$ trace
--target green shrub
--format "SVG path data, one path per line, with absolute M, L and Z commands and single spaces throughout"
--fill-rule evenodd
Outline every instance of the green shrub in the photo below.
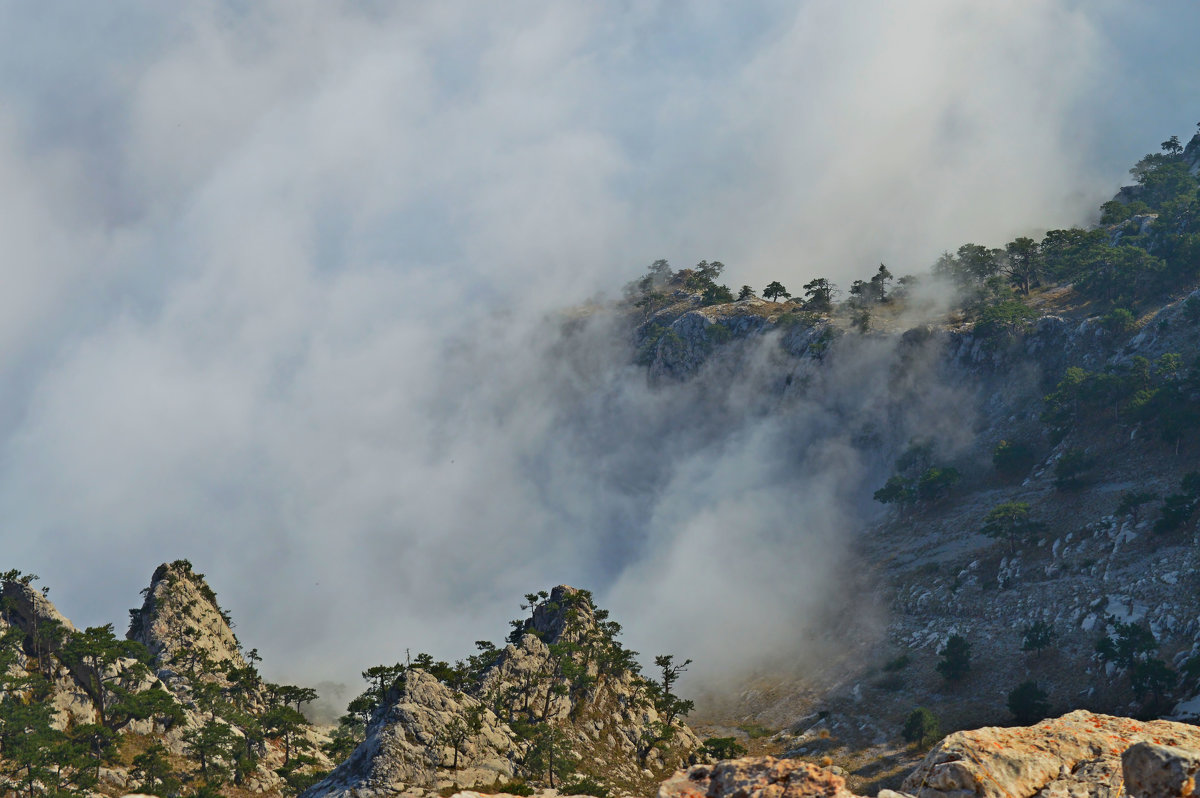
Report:
M 1104 328 L 1114 333 L 1121 334 L 1128 332 L 1133 329 L 1136 324 L 1136 317 L 1130 310 L 1123 308 L 1117 308 L 1101 317 L 1100 322 Z
M 737 728 L 747 734 L 750 739 L 755 739 L 767 737 L 774 733 L 772 730 L 756 722 L 750 722 L 738 726 Z
M 1008 694 L 1007 706 L 1017 722 L 1023 725 L 1030 725 L 1043 719 L 1050 714 L 1050 707 L 1047 694 L 1039 688 L 1035 681 L 1025 681 Z
M 932 711 L 923 707 L 919 707 L 908 715 L 903 728 L 903 738 L 910 743 L 915 743 L 921 746 L 930 745 L 940 737 L 940 728 L 938 720 Z
M 910 656 L 905 653 L 886 662 L 881 668 L 886 672 L 894 672 L 899 671 L 905 668 L 910 664 L 911 660 Z
M 933 467 L 926 470 L 917 481 L 916 494 L 918 499 L 929 501 L 944 497 L 960 480 L 960 473 L 954 467 Z
M 1086 484 L 1086 474 L 1096 464 L 1096 458 L 1081 449 L 1074 448 L 1066 451 L 1055 465 L 1055 487 L 1059 490 L 1077 490 Z
M 609 798 L 610 790 L 592 778 L 585 776 L 579 776 L 560 785 L 558 791 L 560 795 L 589 795 L 598 798 Z
M 701 753 L 716 760 L 733 759 L 747 754 L 747 749 L 738 743 L 734 737 L 710 737 L 703 741 Z
M 936 669 L 947 682 L 956 682 L 962 679 L 970 670 L 970 645 L 963 636 L 956 634 L 949 637 L 945 646 L 938 653 L 942 660 L 936 665 Z
M 1002 440 L 993 451 L 992 460 L 995 471 L 1006 478 L 1019 478 L 1027 474 L 1036 462 L 1037 458 L 1031 447 L 1022 443 Z
M 1022 651 L 1031 651 L 1038 652 L 1050 646 L 1056 635 L 1052 627 L 1044 621 L 1039 620 L 1028 626 L 1023 630 L 1022 645 Z
M 719 345 L 727 342 L 734 337 L 733 331 L 723 323 L 715 322 L 705 329 L 706 338 L 713 343 Z

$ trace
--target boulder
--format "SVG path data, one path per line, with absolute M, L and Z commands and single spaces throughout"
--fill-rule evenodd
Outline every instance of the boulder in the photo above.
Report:
M 1125 789 L 1132 798 L 1181 798 L 1194 795 L 1196 788 L 1197 774 L 1200 770 L 1200 752 L 1148 742 L 1139 742 L 1126 750 L 1121 757 Z
M 1122 772 L 1122 755 L 1129 747 L 1144 742 L 1200 750 L 1200 728 L 1169 721 L 1140 721 L 1090 713 L 1081 710 L 1028 727 L 1009 728 L 991 727 L 953 733 L 940 742 L 905 781 L 902 789 L 920 798 L 1013 798 L 1089 796 L 1096 798 L 1120 798 L 1125 794 Z
M 657 794 L 659 798 L 807 798 L 819 796 L 826 798 L 860 798 L 846 788 L 843 778 L 821 767 L 795 759 L 777 759 L 773 757 L 747 757 L 723 761 L 715 765 L 696 765 L 679 772 L 661 784 Z

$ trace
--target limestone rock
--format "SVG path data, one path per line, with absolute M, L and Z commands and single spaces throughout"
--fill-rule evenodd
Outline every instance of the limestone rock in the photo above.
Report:
M 748 757 L 739 759 L 723 761 L 715 765 L 695 765 L 685 771 L 680 771 L 659 786 L 658 798 L 806 798 L 820 796 L 828 798 L 859 798 L 846 789 L 843 777 L 810 763 L 792 759 L 777 759 L 773 757 Z
M 648 685 L 625 667 L 607 661 L 602 672 L 600 651 L 617 645 L 598 622 L 589 593 L 561 585 L 535 599 L 533 610 L 504 648 L 495 652 L 459 690 L 450 688 L 422 669 L 410 668 L 373 717 L 364 740 L 344 764 L 307 792 L 305 797 L 395 795 L 410 789 L 439 789 L 454 785 L 483 787 L 512 779 L 532 742 L 519 739 L 505 720 L 521 718 L 549 724 L 564 737 L 562 749 L 575 758 L 579 772 L 630 793 L 652 789 L 656 780 L 680 765 L 689 752 L 701 745 L 693 732 L 676 719 L 667 732 L 647 695 Z M 455 749 L 447 739 L 451 724 L 464 721 L 473 712 L 481 715 L 481 728 L 460 745 L 455 769 Z M 569 659 L 575 667 L 564 668 Z
M 133 616 L 127 638 L 144 643 L 160 666 L 203 653 L 215 663 L 231 662 L 237 667 L 245 667 L 237 639 L 230 626 L 229 620 L 218 604 L 215 595 L 201 574 L 194 572 L 189 561 L 181 560 L 168 564 L 162 564 L 155 571 L 143 605 Z
M 1092 713 L 1081 710 L 1028 727 L 1016 728 L 989 727 L 951 734 L 938 744 L 904 783 L 902 789 L 920 798 L 1013 798 L 1091 796 L 1095 798 L 1119 798 L 1124 795 L 1121 755 L 1127 748 L 1142 741 L 1200 750 L 1200 728 L 1169 721 L 1143 722 Z
M 3 584 L 2 597 L 9 608 L 8 618 L 11 623 L 19 628 L 27 635 L 36 637 L 39 629 L 48 624 L 56 624 L 65 632 L 70 633 L 78 630 L 39 590 L 21 581 L 8 581 Z M 48 641 L 50 651 L 58 650 L 59 640 Z
M 362 798 L 396 794 L 410 786 L 436 788 L 456 783 L 469 785 L 488 784 L 512 778 L 516 749 L 512 734 L 495 716 L 475 699 L 453 690 L 422 670 L 412 670 L 405 676 L 403 689 L 393 703 L 375 717 L 365 740 L 344 763 L 305 793 L 306 798 L 321 796 L 355 796 Z M 446 733 L 450 723 L 475 707 L 482 707 L 482 729 L 465 742 L 459 754 L 459 767 L 456 775 L 452 770 L 455 755 Z
M 1125 788 L 1132 798 L 1174 798 L 1194 795 L 1196 789 L 1197 775 L 1200 770 L 1200 752 L 1147 742 L 1139 742 L 1125 751 L 1121 758 Z

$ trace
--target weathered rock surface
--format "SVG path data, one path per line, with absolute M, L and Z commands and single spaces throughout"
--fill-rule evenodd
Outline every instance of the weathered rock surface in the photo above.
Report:
M 676 774 L 661 784 L 657 794 L 659 798 L 814 798 L 818 796 L 829 798 L 859 798 L 847 789 L 843 778 L 813 764 L 792 759 L 778 759 L 771 757 L 748 757 L 724 761 L 714 765 L 697 765 Z
M 513 777 L 512 757 L 517 753 L 512 732 L 474 698 L 452 690 L 424 671 L 414 669 L 404 678 L 404 686 L 392 703 L 374 717 L 366 739 L 344 763 L 306 793 L 307 797 L 353 795 L 363 798 L 399 794 L 408 786 L 439 788 L 453 784 L 490 784 Z M 481 729 L 462 744 L 458 756 L 459 767 L 454 770 L 455 752 L 446 732 L 455 718 L 464 718 L 472 707 L 481 710 Z
M 132 617 L 127 637 L 144 644 L 160 665 L 179 662 L 204 655 L 215 663 L 231 662 L 236 667 L 245 667 L 237 639 L 213 592 L 201 575 L 194 572 L 189 562 L 181 560 L 159 566 L 154 573 L 142 607 Z
M 1126 792 L 1134 798 L 1170 798 L 1192 796 L 1196 789 L 1197 774 L 1200 770 L 1200 752 L 1147 742 L 1141 742 L 1132 746 L 1122 754 L 1122 768 Z
M 270 707 L 267 687 L 259 679 L 247 680 L 248 670 L 229 625 L 210 588 L 185 560 L 159 566 L 146 592 L 146 602 L 135 615 L 129 638 L 145 645 L 153 653 L 157 674 L 145 666 L 143 653 L 136 658 L 119 656 L 103 668 L 103 681 L 135 696 L 158 690 L 167 693 L 166 710 L 124 720 L 112 728 L 118 735 L 139 734 L 161 743 L 178 764 L 190 754 L 187 734 L 215 719 L 217 706 L 236 705 L 240 712 L 262 716 Z M 50 725 L 60 730 L 101 722 L 99 702 L 111 709 L 113 696 L 96 690 L 93 674 L 84 663 L 68 656 L 70 636 L 82 633 L 42 593 L 23 580 L 4 582 L 0 634 L 14 630 L 20 633 L 15 639 L 7 635 L 9 675 L 19 679 L 38 672 L 50 682 L 44 700 L 54 711 Z M 261 738 L 242 744 L 254 751 L 257 767 L 243 771 L 241 786 L 252 792 L 279 793 L 286 785 L 278 771 L 288 755 L 277 740 Z M 99 768 L 100 792 L 115 795 L 139 784 L 126 765 Z M 310 769 L 326 770 L 333 765 L 318 746 L 329 739 L 309 726 L 296 734 L 309 744 Z M 216 719 L 237 740 L 244 740 L 247 734 L 229 719 Z M 221 666 L 243 667 L 242 681 L 235 686 Z
M 881 790 L 876 798 L 1125 798 L 1179 798 L 1194 795 L 1200 766 L 1200 728 L 1169 721 L 1144 722 L 1078 711 L 1028 727 L 979 729 L 951 734 L 935 747 L 898 791 Z M 855 797 L 840 776 L 802 760 L 747 757 L 679 771 L 660 785 L 657 798 L 803 798 L 809 796 Z
M 57 609 L 44 594 L 27 583 L 19 581 L 7 581 L 3 585 L 0 595 L 8 608 L 7 616 L 10 623 L 20 628 L 28 635 L 37 637 L 39 628 L 49 624 L 58 626 L 62 631 L 68 633 L 77 631 L 75 626 L 63 615 Z M 58 650 L 59 640 L 48 640 L 49 650 Z
M 455 785 L 483 788 L 511 780 L 534 742 L 520 739 L 514 730 L 518 720 L 533 721 L 562 735 L 561 749 L 574 759 L 579 771 L 611 785 L 652 790 L 656 780 L 680 765 L 687 754 L 701 744 L 693 732 L 678 719 L 666 727 L 647 695 L 647 684 L 624 666 L 602 666 L 599 653 L 614 642 L 602 634 L 588 594 L 561 584 L 535 602 L 532 614 L 511 638 L 518 640 L 499 650 L 474 681 L 454 690 L 420 668 L 409 669 L 369 724 L 366 739 L 341 766 L 305 793 L 305 798 L 390 796 L 415 789 L 433 790 Z M 463 736 L 459 746 L 451 744 L 452 726 L 474 715 L 480 730 Z M 565 676 L 564 656 L 572 662 L 575 678 Z
M 1094 796 L 1098 798 L 1119 798 L 1125 794 L 1122 772 L 1122 755 L 1130 746 L 1145 742 L 1200 751 L 1200 728 L 1169 721 L 1144 722 L 1097 714 L 1081 710 L 1031 726 L 1018 728 L 989 727 L 951 734 L 936 746 L 905 781 L 902 789 L 921 798 L 965 798 L 972 795 L 982 798 L 1068 798 L 1072 796 Z

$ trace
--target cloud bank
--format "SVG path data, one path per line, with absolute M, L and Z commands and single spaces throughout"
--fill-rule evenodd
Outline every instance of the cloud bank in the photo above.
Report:
M 6 565 L 40 573 L 64 611 L 83 625 L 120 621 L 158 562 L 187 556 L 208 577 L 275 678 L 348 680 L 369 664 L 402 659 L 407 648 L 460 657 L 471 639 L 500 636 L 524 592 L 564 581 L 592 588 L 647 654 L 665 647 L 719 667 L 782 636 L 798 640 L 827 607 L 831 573 L 861 517 L 868 465 L 844 445 L 841 409 L 870 410 L 869 374 L 843 374 L 818 403 L 780 404 L 769 391 L 772 363 L 749 361 L 750 378 L 656 388 L 629 361 L 628 341 L 600 315 L 564 326 L 572 307 L 619 287 L 659 256 L 679 266 L 719 257 L 734 284 L 863 278 L 882 259 L 898 274 L 926 267 L 941 250 L 1083 221 L 1143 150 L 1194 125 L 1200 90 L 1165 64 L 1200 54 L 1155 43 L 1197 27 L 1197 8 L 1061 2 L 929 3 L 509 3 L 501 5 L 290 2 L 192 4 L 185 9 L 136 2 L 0 9 L 0 241 L 4 242 L 0 304 L 0 533 Z

